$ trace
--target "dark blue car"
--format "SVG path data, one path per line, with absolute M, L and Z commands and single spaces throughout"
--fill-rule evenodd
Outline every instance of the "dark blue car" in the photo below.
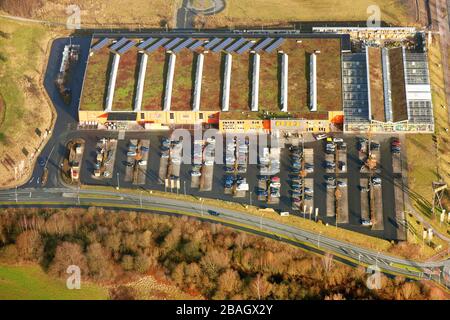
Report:
M 44 167 L 47 161 L 47 157 L 39 157 L 38 160 L 38 164 L 42 167 Z

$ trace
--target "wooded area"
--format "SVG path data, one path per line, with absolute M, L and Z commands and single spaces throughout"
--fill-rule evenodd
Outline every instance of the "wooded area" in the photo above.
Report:
M 280 242 L 235 231 L 217 224 L 204 223 L 190 218 L 143 213 L 106 211 L 100 208 L 87 209 L 0 209 L 0 263 L 39 263 L 48 274 L 65 278 L 68 265 L 78 265 L 82 271 L 82 278 L 106 285 L 118 284 L 110 292 L 110 299 L 137 299 L 132 287 L 119 285 L 139 276 L 152 275 L 176 285 L 185 292 L 211 299 L 419 299 L 442 298 L 442 292 L 418 282 L 409 282 L 402 278 L 392 279 L 382 276 L 383 289 L 376 291 L 367 289 L 365 269 L 357 269 L 335 262 L 330 254 L 323 257 L 316 256 Z

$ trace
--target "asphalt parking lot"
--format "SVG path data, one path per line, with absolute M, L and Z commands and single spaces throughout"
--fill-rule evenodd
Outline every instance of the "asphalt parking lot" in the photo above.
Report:
M 207 187 L 207 191 L 202 191 L 198 183 L 193 183 L 192 170 L 192 164 L 182 163 L 179 167 L 179 188 L 167 186 L 160 175 L 161 162 L 167 159 L 161 159 L 161 138 L 169 136 L 169 132 L 128 132 L 123 139 L 118 141 L 114 171 L 108 179 L 95 179 L 92 174 L 96 156 L 95 146 L 100 138 L 107 137 L 117 138 L 117 133 L 111 132 L 79 131 L 79 136 L 86 140 L 86 151 L 84 155 L 81 177 L 82 184 L 118 186 L 126 188 L 140 188 L 148 190 L 157 190 L 223 200 L 243 204 L 250 204 L 265 208 L 273 208 L 281 212 L 287 212 L 303 216 L 303 207 L 298 210 L 294 210 L 291 186 L 292 172 L 290 152 L 288 148 L 281 149 L 280 160 L 280 171 L 277 175 L 280 179 L 280 199 L 273 204 L 258 196 L 258 177 L 260 173 L 260 169 L 257 164 L 248 164 L 246 172 L 242 174 L 249 186 L 249 191 L 238 197 L 233 194 L 224 192 L 225 177 L 228 173 L 224 170 L 225 164 L 214 164 L 206 173 L 205 179 L 212 181 Z M 382 186 L 375 192 L 383 195 L 379 200 L 382 211 L 377 212 L 377 224 L 375 228 L 369 228 L 361 225 L 361 220 L 367 212 L 363 207 L 364 203 L 363 194 L 360 189 L 360 180 L 369 178 L 368 173 L 360 172 L 361 164 L 356 135 L 342 137 L 347 144 L 346 159 L 347 171 L 332 174 L 339 180 L 346 181 L 348 186 L 343 189 L 343 196 L 338 204 L 345 213 L 338 217 L 338 226 L 348 229 L 387 239 L 398 239 L 405 236 L 398 227 L 398 217 L 403 205 L 398 203 L 401 198 L 398 187 L 395 191 L 394 182 L 401 182 L 401 174 L 398 169 L 398 164 L 394 163 L 390 148 L 390 136 L 385 135 L 374 138 L 380 143 L 380 164 L 376 174 L 382 179 Z M 313 158 L 314 170 L 307 175 L 308 183 L 314 191 L 312 200 L 308 201 L 307 213 L 318 210 L 318 218 L 331 226 L 336 225 L 336 218 L 330 211 L 329 191 L 326 186 L 325 177 L 330 175 L 324 166 L 326 157 L 324 141 L 305 142 L 305 148 L 312 150 Z M 140 139 L 149 140 L 148 164 L 144 173 L 146 179 L 142 185 L 133 184 L 127 177 L 126 170 L 127 155 L 130 139 Z M 343 159 L 343 155 L 341 151 L 338 158 Z

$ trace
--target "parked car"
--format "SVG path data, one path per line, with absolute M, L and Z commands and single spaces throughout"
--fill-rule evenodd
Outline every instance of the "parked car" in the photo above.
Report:
M 392 138 L 391 142 L 391 146 L 394 147 L 400 147 L 401 145 L 401 143 L 399 139 L 397 138 Z
M 297 174 L 301 173 L 300 172 L 300 168 L 294 168 L 296 167 L 292 168 L 291 172 L 292 170 L 292 173 Z
M 192 170 L 191 173 L 192 178 L 193 177 L 197 177 L 201 176 L 201 173 L 198 171 L 196 171 Z
M 313 197 L 311 195 L 305 194 L 303 197 L 304 200 L 308 201 L 309 200 L 313 200 Z
M 335 177 L 331 176 L 326 176 L 325 178 L 328 183 L 335 183 L 336 179 Z
M 362 225 L 368 227 L 373 225 L 372 221 L 371 221 L 368 219 L 362 219 L 361 222 Z
M 338 150 L 347 150 L 347 145 L 344 141 L 343 143 L 338 144 Z
M 336 189 L 337 186 L 333 183 L 334 184 L 326 184 L 326 188 L 329 189 Z
M 336 165 L 334 162 L 326 161 L 325 163 L 325 167 L 328 169 L 335 169 Z
M 38 161 L 39 166 L 44 167 L 47 161 L 47 157 L 40 157 L 39 156 Z
M 338 187 L 347 187 L 347 182 L 345 181 L 338 181 L 337 184 Z
M 293 162 L 292 165 L 292 167 L 296 168 L 300 168 L 301 167 L 301 163 L 299 162 Z
M 305 172 L 308 173 L 313 173 L 314 169 L 313 167 L 305 167 Z
M 360 191 L 365 193 L 368 192 L 369 192 L 369 188 L 362 186 L 360 186 Z
M 135 151 L 130 151 L 128 152 L 127 153 L 128 158 L 129 157 L 133 157 L 137 155 Z
M 369 142 L 368 141 L 368 139 L 363 137 L 358 137 L 358 142 L 362 144 Z
M 322 140 L 327 138 L 327 135 L 325 134 L 318 134 L 315 136 L 316 140 Z
M 380 148 L 380 144 L 376 142 L 371 142 L 371 147 L 370 145 L 371 150 L 379 150 Z
M 135 163 L 126 161 L 125 164 L 125 166 L 130 167 L 132 167 L 134 164 Z
M 374 183 L 381 184 L 381 178 L 377 177 L 373 177 L 372 180 L 373 183 L 376 184 Z
M 395 146 L 391 147 L 391 149 L 392 153 L 397 154 L 401 153 L 401 149 L 400 146 Z
M 341 143 L 345 141 L 341 138 L 333 138 L 333 142 L 336 143 Z
M 141 166 L 146 166 L 147 165 L 147 161 L 145 160 L 142 160 L 138 161 L 138 164 Z

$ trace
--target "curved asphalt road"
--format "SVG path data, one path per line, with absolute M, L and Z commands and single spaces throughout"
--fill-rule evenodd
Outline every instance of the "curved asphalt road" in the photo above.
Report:
M 92 206 L 96 204 L 104 207 L 133 209 L 137 210 L 142 209 L 169 212 L 175 210 L 182 214 L 190 215 L 199 218 L 204 218 L 226 224 L 236 228 L 248 228 L 253 232 L 277 238 L 288 242 L 297 246 L 321 252 L 331 252 L 342 260 L 346 260 L 353 264 L 357 264 L 377 266 L 386 273 L 397 274 L 410 278 L 434 280 L 450 288 L 450 281 L 444 281 L 443 272 L 445 267 L 449 267 L 449 261 L 429 262 L 422 263 L 403 259 L 359 247 L 355 245 L 310 232 L 268 219 L 250 215 L 233 210 L 214 207 L 199 203 L 176 200 L 153 196 L 149 196 L 142 194 L 131 194 L 119 191 L 77 190 L 66 188 L 47 188 L 39 189 L 29 188 L 31 189 L 10 190 L 0 191 L 0 203 L 9 207 L 31 205 L 46 205 L 66 207 L 71 206 Z M 218 219 L 209 215 L 208 210 L 213 210 L 220 213 Z

